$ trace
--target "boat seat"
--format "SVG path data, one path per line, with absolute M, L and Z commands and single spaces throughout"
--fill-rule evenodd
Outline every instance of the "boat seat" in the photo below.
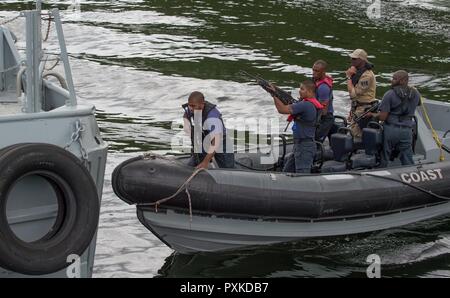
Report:
M 328 134 L 328 139 L 331 140 L 331 136 L 336 133 L 337 133 L 340 128 L 347 127 L 347 120 L 345 117 L 337 115 L 334 115 L 334 122 Z
M 360 169 L 373 168 L 379 166 L 380 154 L 383 140 L 382 135 L 382 127 L 379 123 L 372 122 L 367 125 L 369 126 L 362 130 L 362 143 L 364 151 L 361 153 L 354 154 L 351 158 L 351 169 Z
M 332 135 L 330 142 L 334 157 L 334 161 L 328 161 L 324 162 L 320 172 L 326 173 L 333 172 L 342 172 L 347 170 L 348 166 L 348 162 L 351 155 L 353 151 L 353 139 L 350 132 L 349 128 L 340 128 L 338 132 Z
M 326 173 L 343 172 L 347 171 L 348 168 L 348 164 L 346 162 L 332 161 L 325 161 L 321 169 L 321 173 Z
M 316 142 L 317 146 L 317 152 L 315 158 L 315 162 L 322 162 L 334 160 L 334 156 L 332 148 L 330 146 L 323 144 L 319 142 Z
M 352 156 L 351 161 L 351 168 L 354 169 L 363 169 L 372 168 L 377 166 L 377 159 L 375 155 L 368 155 L 364 153 L 360 153 L 362 154 L 356 154 Z
M 353 151 L 355 152 L 359 150 L 364 150 L 365 146 L 364 148 L 364 143 L 362 139 L 359 141 L 354 142 L 353 147 Z
M 323 155 L 322 157 L 324 161 L 330 161 L 334 159 L 334 154 L 332 149 L 330 148 L 332 147 L 324 147 Z

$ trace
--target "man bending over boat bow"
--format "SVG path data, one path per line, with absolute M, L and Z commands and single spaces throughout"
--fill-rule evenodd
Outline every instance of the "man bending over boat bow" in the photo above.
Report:
M 215 105 L 205 100 L 204 96 L 201 92 L 195 91 L 190 94 L 188 99 L 188 103 L 183 105 L 185 112 L 183 117 L 185 121 L 185 127 L 191 136 L 192 154 L 189 165 L 194 167 L 207 169 L 213 157 L 220 168 L 234 168 L 234 154 L 232 148 L 227 151 L 227 144 L 226 129 L 220 112 Z

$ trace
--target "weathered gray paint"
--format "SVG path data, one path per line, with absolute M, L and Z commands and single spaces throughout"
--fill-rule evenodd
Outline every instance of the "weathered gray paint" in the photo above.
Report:
M 25 103 L 25 113 L 21 111 L 22 102 L 17 102 L 16 93 L 16 77 L 18 69 L 7 72 L 7 90 L 0 91 L 0 99 L 4 102 L 10 102 L 0 104 L 0 136 L 0 149 L 13 144 L 31 142 L 53 144 L 66 149 L 80 159 L 82 159 L 81 147 L 79 142 L 70 143 L 72 134 L 75 129 L 75 123 L 79 121 L 84 127 L 81 137 L 84 148 L 88 156 L 86 165 L 97 187 L 98 196 L 101 200 L 106 162 L 107 144 L 102 140 L 95 118 L 95 107 L 91 105 L 77 105 L 74 90 L 70 92 L 40 77 L 42 64 L 41 44 L 40 17 L 39 11 L 24 12 L 27 19 L 27 61 Z M 29 176 L 17 184 L 8 197 L 7 210 L 7 216 L 11 229 L 16 232 L 17 236 L 27 241 L 32 241 L 37 239 L 46 232 L 55 219 L 57 204 L 53 193 L 44 180 L 36 176 Z M 19 64 L 21 60 L 8 29 L 0 27 L 2 46 L 0 60 L 6 68 Z M 91 277 L 95 253 L 96 235 L 81 257 L 81 277 Z M 73 84 L 64 43 L 61 23 L 57 24 L 59 41 L 65 60 L 66 80 L 73 88 Z M 26 277 L 26 276 L 0 268 L 0 277 Z M 66 277 L 66 269 L 44 277 Z M 54 10 L 51 12 L 58 16 L 58 12 Z M 55 22 L 61 21 L 56 17 Z M 70 104 L 66 105 L 67 100 Z
M 10 31 L 5 27 L 0 26 L 0 92 L 15 91 L 15 83 L 16 77 L 20 64 L 20 58 L 17 50 L 14 45 L 14 42 L 11 35 Z M 15 102 L 16 98 L 12 97 L 0 96 L 0 102 Z
M 55 20 L 55 25 L 59 42 L 61 53 L 61 59 L 64 65 L 65 75 L 66 73 L 66 79 L 69 90 L 70 105 L 75 106 L 77 103 L 75 90 L 71 73 L 71 70 L 67 51 L 63 33 L 62 26 L 58 9 L 54 9 L 50 11 Z
M 40 11 L 28 11 L 24 13 L 26 18 L 26 45 L 27 49 L 26 54 L 26 94 L 26 112 L 30 113 L 39 112 L 41 109 L 41 92 L 42 82 L 40 76 L 39 67 L 42 53 L 41 44 L 41 38 Z

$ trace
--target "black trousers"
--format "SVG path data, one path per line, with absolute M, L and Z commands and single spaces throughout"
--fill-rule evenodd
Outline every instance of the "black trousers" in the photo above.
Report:
M 328 135 L 334 123 L 334 117 L 332 113 L 328 113 L 328 114 L 322 116 L 320 121 L 319 126 L 316 131 L 316 141 L 321 142 L 323 142 Z

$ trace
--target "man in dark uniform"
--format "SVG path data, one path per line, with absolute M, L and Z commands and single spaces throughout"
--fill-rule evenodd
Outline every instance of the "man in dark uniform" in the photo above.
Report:
M 317 121 L 317 117 L 323 107 L 319 101 L 315 98 L 316 90 L 314 82 L 310 81 L 304 81 L 300 86 L 300 95 L 301 101 L 290 105 L 284 105 L 281 100 L 274 96 L 274 103 L 279 113 L 284 114 L 289 114 L 295 116 L 295 122 L 292 128 L 294 137 L 294 147 L 293 154 L 287 161 L 283 170 L 285 172 L 310 173 L 314 161 L 314 157 L 316 153 L 316 145 L 314 141 L 316 132 Z
M 409 76 L 406 71 L 400 70 L 394 73 L 391 84 L 391 89 L 384 95 L 379 109 L 379 113 L 375 114 L 369 114 L 368 117 L 373 116 L 384 122 L 384 139 L 382 161 L 382 166 L 388 166 L 391 155 L 394 150 L 399 152 L 399 159 L 403 165 L 414 165 L 412 144 L 413 140 L 413 118 L 416 109 L 420 102 L 420 94 L 415 88 L 408 86 Z
M 195 91 L 190 94 L 188 99 L 188 103 L 183 105 L 185 112 L 183 118 L 185 119 L 185 123 L 189 128 L 192 144 L 192 156 L 189 165 L 199 168 L 203 168 L 207 169 L 213 157 L 220 168 L 234 168 L 234 155 L 233 151 L 227 153 L 227 138 L 226 129 L 221 114 L 215 105 L 205 101 L 204 95 L 201 92 Z

